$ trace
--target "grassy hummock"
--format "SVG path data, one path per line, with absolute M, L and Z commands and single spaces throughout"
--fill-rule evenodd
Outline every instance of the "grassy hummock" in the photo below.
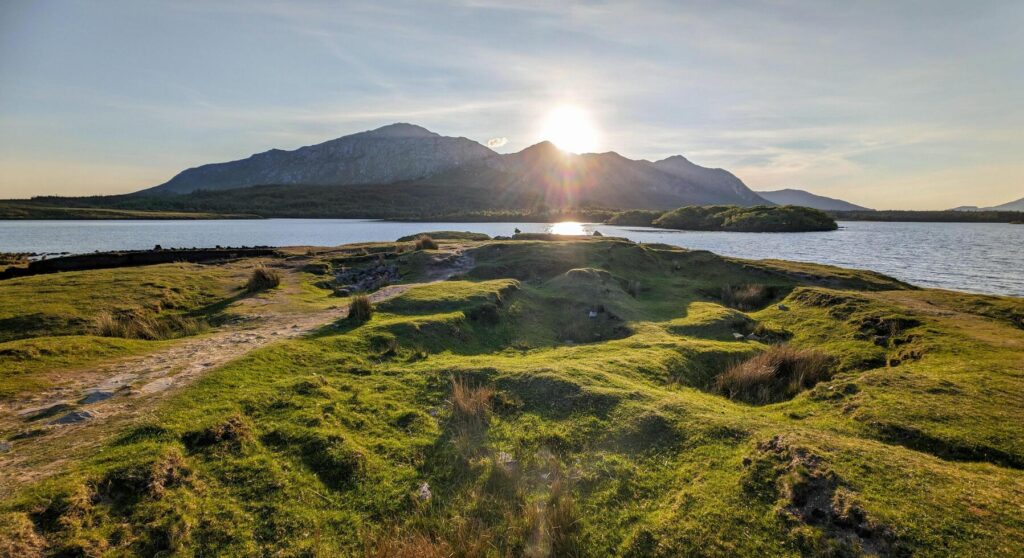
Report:
M 374 306 L 372 320 L 337 320 L 307 336 L 271 343 L 146 406 L 144 412 L 118 424 L 77 426 L 73 444 L 30 421 L 0 432 L 14 457 L 25 451 L 66 463 L 59 473 L 42 480 L 3 480 L 0 551 L 13 555 L 208 556 L 1011 556 L 1024 546 L 1024 435 L 1018 425 L 1024 409 L 1024 300 L 916 288 L 875 273 L 777 261 L 757 262 L 606 238 L 445 242 L 440 251 L 397 252 L 394 245 L 360 246 L 389 256 L 406 284 L 430 279 L 428 258 L 472 256 L 473 268 L 452 280 L 416 286 Z M 58 290 L 33 277 L 0 283 L 0 345 L 0 358 L 27 343 L 78 338 L 76 326 L 34 318 L 31 336 L 9 330 L 32 312 L 88 318 L 115 304 L 89 297 L 116 284 L 122 299 L 145 299 L 182 285 L 182 274 L 203 275 L 202 287 L 180 303 L 196 306 L 251 271 L 251 266 L 168 266 L 60 274 Z M 295 251 L 274 264 L 305 269 L 319 261 L 338 266 L 380 265 L 344 248 Z M 305 305 L 335 302 L 327 276 L 308 273 L 310 283 L 297 292 L 276 288 L 274 295 L 301 297 Z M 37 310 L 24 302 L 27 291 L 53 299 Z

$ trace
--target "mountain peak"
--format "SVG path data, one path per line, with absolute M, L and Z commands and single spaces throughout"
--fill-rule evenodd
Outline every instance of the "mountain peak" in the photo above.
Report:
M 365 137 L 380 138 L 417 138 L 440 137 L 440 135 L 420 126 L 407 123 L 395 123 L 365 132 L 361 134 Z

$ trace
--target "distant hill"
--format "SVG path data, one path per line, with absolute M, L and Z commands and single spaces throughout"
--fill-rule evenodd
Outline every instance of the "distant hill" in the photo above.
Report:
M 484 189 L 489 208 L 498 209 L 544 206 L 667 209 L 687 205 L 721 204 L 747 206 L 770 204 L 728 171 L 701 167 L 678 155 L 658 162 L 628 159 L 614 152 L 579 154 L 565 153 L 546 141 L 516 153 L 501 155 L 470 139 L 443 136 L 411 124 L 399 123 L 291 151 L 272 150 L 237 161 L 204 165 L 181 172 L 164 184 L 137 193 L 143 195 L 215 192 L 267 185 L 278 186 L 276 192 L 287 195 L 288 187 L 330 186 L 335 187 L 405 185 L 405 190 L 421 185 L 446 188 L 453 206 L 469 206 L 458 198 L 478 199 Z M 437 210 L 436 198 L 424 210 Z
M 760 196 L 773 203 L 781 205 L 797 205 L 827 211 L 873 211 L 870 209 L 841 200 L 818 195 L 800 189 L 783 189 L 781 190 L 756 192 Z
M 996 206 L 991 207 L 963 206 L 953 208 L 952 211 L 1020 211 L 1024 212 L 1024 198 L 1022 198 L 1017 200 Z

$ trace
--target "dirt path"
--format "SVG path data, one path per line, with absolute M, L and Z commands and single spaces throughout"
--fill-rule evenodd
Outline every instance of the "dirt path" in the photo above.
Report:
M 0 494 L 21 483 L 37 480 L 57 470 L 68 457 L 67 453 L 56 459 L 46 457 L 57 447 L 85 449 L 99 445 L 114 424 L 123 424 L 123 419 L 146 412 L 158 401 L 194 381 L 205 373 L 238 359 L 255 350 L 278 341 L 303 336 L 348 316 L 349 304 L 309 312 L 275 311 L 274 305 L 291 294 L 284 288 L 269 298 L 250 301 L 256 314 L 242 323 L 226 326 L 208 335 L 181 340 L 171 346 L 151 353 L 73 371 L 64 375 L 67 379 L 56 388 L 0 404 L 0 428 L 9 432 L 21 430 L 0 450 Z M 454 253 L 426 268 L 426 279 L 421 282 L 386 286 L 368 295 L 372 302 L 380 302 L 398 296 L 411 288 L 445 280 L 469 270 L 473 264 L 471 256 Z

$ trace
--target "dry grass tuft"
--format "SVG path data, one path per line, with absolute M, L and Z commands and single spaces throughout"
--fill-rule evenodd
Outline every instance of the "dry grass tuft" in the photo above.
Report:
M 452 395 L 453 417 L 458 421 L 465 424 L 476 423 L 486 423 L 491 407 L 491 399 L 495 392 L 491 386 L 472 386 L 463 378 L 452 378 Z
M 768 286 L 761 284 L 746 284 L 744 285 L 729 285 L 723 286 L 721 290 L 720 299 L 723 305 L 729 307 L 743 311 L 750 311 L 760 309 L 769 303 L 775 294 L 775 290 Z
M 352 320 L 357 323 L 364 323 L 371 319 L 373 312 L 372 304 L 366 295 L 355 295 L 350 302 L 348 319 Z
M 364 544 L 364 558 L 448 558 L 454 555 L 452 549 L 447 542 L 434 539 L 423 533 L 402 534 L 397 529 L 385 535 L 368 541 Z
M 245 286 L 246 291 L 252 293 L 267 290 L 279 286 L 281 278 L 280 274 L 277 270 L 271 269 L 261 265 L 256 267 L 253 271 L 248 281 Z
M 814 350 L 798 349 L 785 345 L 778 345 L 732 367 L 718 377 L 715 383 L 715 390 L 731 398 L 754 404 L 766 404 L 790 399 L 800 392 L 813 386 L 818 382 L 830 379 L 832 374 L 832 359 L 824 353 Z
M 168 339 L 199 334 L 206 329 L 206 324 L 200 320 L 174 314 L 159 317 L 152 312 L 139 308 L 99 313 L 93 320 L 90 333 L 104 337 L 113 337 L 134 339 L 157 340 Z
M 438 245 L 434 239 L 427 235 L 422 235 L 415 241 L 415 248 L 418 250 L 434 250 L 438 249 Z

